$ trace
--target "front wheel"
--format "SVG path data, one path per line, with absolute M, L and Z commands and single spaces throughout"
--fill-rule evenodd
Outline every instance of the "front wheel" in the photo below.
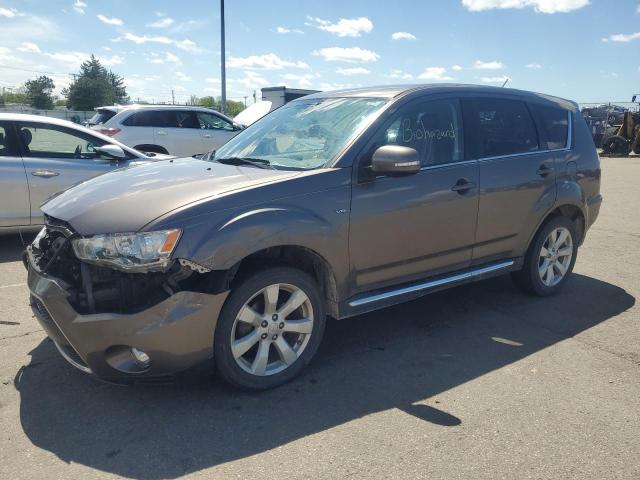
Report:
M 573 269 L 577 255 L 577 240 L 574 223 L 566 217 L 555 217 L 542 227 L 536 235 L 525 257 L 523 269 L 512 274 L 514 281 L 523 289 L 529 293 L 540 296 L 549 296 L 558 292 L 566 282 Z
M 292 379 L 309 363 L 319 347 L 325 328 L 325 310 L 320 291 L 315 281 L 305 273 L 290 267 L 277 267 L 262 271 L 247 279 L 232 291 L 223 309 L 217 325 L 214 340 L 214 354 L 219 375 L 232 384 L 240 387 L 259 390 L 275 387 Z

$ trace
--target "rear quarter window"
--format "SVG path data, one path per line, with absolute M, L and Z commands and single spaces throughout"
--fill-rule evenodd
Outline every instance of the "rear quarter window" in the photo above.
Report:
M 168 111 L 140 111 L 132 114 L 121 123 L 126 126 L 147 127 L 169 127 L 175 125 L 175 113 Z
M 547 106 L 535 104 L 531 106 L 535 111 L 538 117 L 539 122 L 546 138 L 547 144 L 547 148 L 551 150 L 566 148 L 567 144 L 569 115 L 568 111 L 559 107 Z

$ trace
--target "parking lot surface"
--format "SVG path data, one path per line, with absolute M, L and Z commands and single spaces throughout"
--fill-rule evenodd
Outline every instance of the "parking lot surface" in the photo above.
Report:
M 191 478 L 317 478 L 542 479 L 561 478 L 640 479 L 640 314 L 636 299 L 640 294 L 640 158 L 602 158 L 604 201 L 600 217 L 580 250 L 573 277 L 559 296 L 546 299 L 525 296 L 505 276 L 435 294 L 416 301 L 341 322 L 330 322 L 319 356 L 300 378 L 271 392 L 251 393 L 236 390 L 215 379 L 189 374 L 174 384 L 121 387 L 102 383 L 65 364 L 30 312 L 19 236 L 0 237 L 0 479 L 174 478 L 185 474 Z

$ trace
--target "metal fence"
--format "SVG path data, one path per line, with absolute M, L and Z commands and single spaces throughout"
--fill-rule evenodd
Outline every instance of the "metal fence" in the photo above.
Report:
M 76 123 L 80 123 L 91 118 L 96 113 L 93 111 L 76 111 L 63 108 L 50 110 L 39 110 L 25 105 L 15 104 L 10 104 L 8 105 L 0 106 L 0 113 L 19 113 L 44 116 L 67 120 Z

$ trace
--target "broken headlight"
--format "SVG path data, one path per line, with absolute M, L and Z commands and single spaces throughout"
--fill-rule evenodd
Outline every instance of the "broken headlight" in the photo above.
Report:
M 177 229 L 148 232 L 96 235 L 91 237 L 72 240 L 73 251 L 78 259 L 99 265 L 110 266 L 122 270 L 143 272 L 153 270 L 163 270 L 169 264 L 171 255 L 177 244 L 181 234 L 181 230 Z

